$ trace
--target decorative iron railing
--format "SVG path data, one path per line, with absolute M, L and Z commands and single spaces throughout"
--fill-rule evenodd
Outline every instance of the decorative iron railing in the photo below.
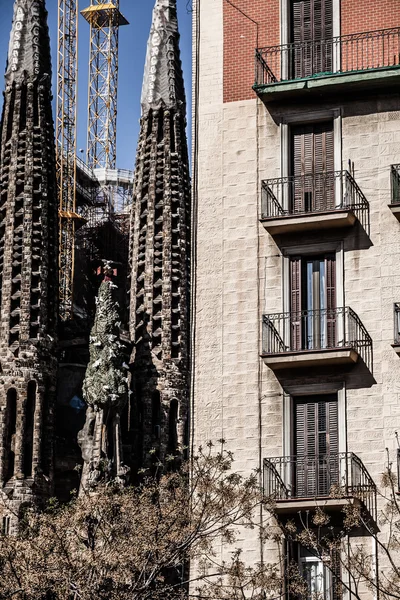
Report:
M 262 181 L 261 198 L 261 218 L 264 220 L 303 214 L 331 212 L 331 211 L 347 209 L 353 211 L 355 215 L 365 230 L 369 233 L 369 204 L 361 190 L 352 176 L 348 171 L 337 171 L 333 172 L 316 173 L 300 176 L 293 176 L 284 178 L 270 179 Z
M 398 303 L 394 303 L 394 343 L 400 345 L 400 302 Z
M 400 448 L 398 448 L 397 451 L 397 485 L 398 493 L 400 493 Z
M 333 309 L 306 310 L 302 311 L 263 315 L 263 324 L 262 347 L 264 356 L 292 352 L 349 348 L 357 352 L 371 372 L 373 367 L 372 340 L 358 316 L 349 306 Z
M 256 77 L 255 86 L 273 84 L 284 81 L 308 78 L 321 75 L 362 71 L 384 68 L 396 67 L 400 65 L 400 27 L 340 36 L 322 40 L 315 40 L 256 49 Z
M 391 166 L 391 204 L 400 204 L 400 164 L 396 164 Z
M 265 495 L 277 501 L 304 499 L 357 497 L 365 506 L 372 517 L 376 520 L 376 486 L 361 460 L 353 453 L 337 453 L 331 454 L 280 457 L 264 459 L 264 491 Z

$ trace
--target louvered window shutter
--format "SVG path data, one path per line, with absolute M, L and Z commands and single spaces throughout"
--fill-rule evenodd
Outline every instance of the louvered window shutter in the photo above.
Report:
M 300 497 L 327 496 L 330 492 L 331 487 L 339 482 L 338 439 L 338 406 L 336 396 L 326 396 L 307 401 L 302 400 L 295 403 L 295 453 L 296 457 L 295 480 L 295 493 Z
M 327 347 L 330 348 L 336 347 L 337 343 L 337 337 L 336 339 L 337 329 L 336 296 L 336 265 L 335 256 L 327 256 L 325 260 L 326 272 L 326 296 L 327 318 Z
M 312 207 L 314 160 L 314 141 L 313 126 L 294 128 L 292 136 L 293 158 L 293 167 L 294 183 L 292 205 L 292 209 L 294 213 L 300 213 L 310 211 Z
M 333 122 L 328 122 L 314 125 L 292 128 L 292 150 L 293 154 L 292 165 L 294 180 L 292 204 L 292 209 L 294 213 L 328 210 L 333 209 L 335 204 L 334 195 L 334 143 Z
M 330 553 L 330 557 L 331 561 L 330 564 L 332 588 L 332 600 L 342 600 L 343 596 L 343 586 L 341 582 L 341 569 L 340 550 L 332 549 Z
M 293 78 L 299 78 L 306 77 L 312 75 L 312 63 L 310 50 L 313 33 L 311 15 L 311 6 L 312 0 L 294 0 L 292 6 L 292 15 L 293 31 L 292 38 L 294 43 L 293 62 Z
M 290 300 L 291 298 L 290 313 L 291 339 L 291 350 L 297 351 L 302 349 L 302 326 L 301 303 L 301 257 L 293 257 L 290 261 Z
M 313 159 L 314 171 L 316 174 L 315 180 L 314 199 L 315 206 L 314 210 L 318 211 L 334 209 L 334 180 L 333 176 L 334 168 L 334 146 L 333 123 L 324 123 L 315 127 L 314 136 Z
M 293 57 L 293 74 L 294 78 L 310 77 L 314 74 L 332 70 L 332 50 L 333 22 L 333 0 L 292 0 L 292 21 L 293 25 L 292 40 L 294 44 Z
M 317 428 L 316 424 L 317 412 L 317 404 L 314 402 L 298 402 L 296 405 L 296 433 L 295 446 L 296 456 L 295 483 L 297 497 L 313 497 L 316 493 L 316 440 Z

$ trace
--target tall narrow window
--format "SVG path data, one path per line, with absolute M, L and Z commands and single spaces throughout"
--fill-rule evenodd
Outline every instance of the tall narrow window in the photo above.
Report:
M 297 213 L 310 212 L 320 212 L 333 209 L 335 205 L 334 156 L 334 141 L 333 122 L 328 122 L 293 127 L 291 139 L 291 170 L 293 177 L 293 184 L 291 189 L 290 206 L 291 212 Z
M 168 447 L 168 451 L 173 454 L 176 453 L 178 445 L 177 425 L 178 415 L 178 403 L 177 399 L 172 399 L 170 403 L 169 416 L 169 428 Z
M 161 434 L 161 408 L 160 393 L 157 389 L 152 396 L 152 432 L 154 437 L 158 440 Z
M 312 551 L 300 545 L 299 552 L 299 563 L 300 571 L 305 580 L 306 580 L 308 592 L 308 599 L 311 600 L 315 598 L 322 598 L 325 600 L 332 600 L 331 589 L 331 576 L 329 568 L 324 564 L 323 560 Z
M 329 600 L 341 600 L 343 596 L 340 583 L 341 570 L 340 565 L 340 553 L 338 550 L 329 548 L 329 535 L 326 536 L 327 546 L 322 556 L 313 548 L 307 548 L 296 542 L 289 542 L 286 547 L 288 563 L 297 562 L 299 567 L 299 571 L 305 580 L 308 592 L 307 596 L 307 600 L 314 600 L 318 599 Z
M 33 446 L 34 422 L 36 403 L 36 390 L 37 386 L 35 381 L 30 381 L 28 385 L 27 396 L 25 411 L 24 443 L 23 450 L 23 466 L 24 476 L 28 477 L 32 476 Z
M 293 44 L 292 69 L 292 78 L 299 78 L 308 77 L 318 73 L 331 72 L 333 68 L 332 59 L 333 17 L 333 0 L 292 0 L 292 40 Z
M 291 348 L 296 351 L 322 349 L 335 347 L 337 342 L 336 327 L 337 316 L 336 305 L 336 263 L 334 254 L 317 256 L 293 257 L 290 262 L 291 334 Z
M 294 399 L 295 412 L 294 417 L 294 453 L 295 457 L 293 489 L 295 496 L 300 498 L 323 497 L 329 495 L 332 486 L 339 482 L 338 430 L 338 405 L 336 395 L 324 395 L 305 399 L 301 398 Z
M 7 399 L 5 420 L 4 441 L 5 455 L 4 478 L 6 482 L 14 476 L 15 458 L 15 438 L 16 432 L 17 402 L 17 393 L 15 388 L 10 388 L 7 392 Z
M 42 406 L 42 421 L 40 457 L 41 463 L 40 465 L 43 472 L 48 477 L 50 473 L 50 468 L 52 460 L 52 447 L 50 441 L 49 430 L 48 432 L 50 419 L 49 410 L 49 385 L 47 385 L 45 393 L 43 397 Z

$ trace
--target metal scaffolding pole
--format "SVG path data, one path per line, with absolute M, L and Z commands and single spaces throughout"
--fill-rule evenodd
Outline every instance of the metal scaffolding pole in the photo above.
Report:
M 77 84 L 78 62 L 77 52 L 78 42 L 78 0 L 58 0 L 58 68 L 56 126 L 56 142 L 60 229 L 59 240 L 59 279 L 60 315 L 62 320 L 72 319 L 75 233 L 76 223 L 80 218 L 76 213 L 76 164 Z

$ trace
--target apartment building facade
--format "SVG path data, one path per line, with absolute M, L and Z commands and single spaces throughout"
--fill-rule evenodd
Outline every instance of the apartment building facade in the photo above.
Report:
M 259 467 L 266 492 L 275 496 L 278 519 L 284 523 L 323 505 L 339 528 L 345 504 L 359 502 L 371 523 L 377 523 L 382 504 L 376 490 L 388 459 L 397 461 L 398 446 L 396 432 L 400 426 L 400 279 L 397 272 L 400 256 L 400 17 L 397 0 L 197 0 L 194 9 L 195 83 L 194 123 L 195 254 L 193 333 L 193 443 L 223 438 L 235 456 L 235 468 L 246 474 Z M 286 544 L 285 552 L 298 563 L 311 589 L 329 600 L 351 596 L 351 580 L 339 595 L 332 585 L 333 566 L 327 569 L 322 561 L 297 544 Z M 266 555 L 250 531 L 242 542 L 248 560 L 256 562 Z M 375 557 L 374 539 L 363 531 L 362 539 Z M 332 487 L 340 488 L 339 498 L 332 499 Z M 378 533 L 382 542 L 388 538 L 385 527 Z

